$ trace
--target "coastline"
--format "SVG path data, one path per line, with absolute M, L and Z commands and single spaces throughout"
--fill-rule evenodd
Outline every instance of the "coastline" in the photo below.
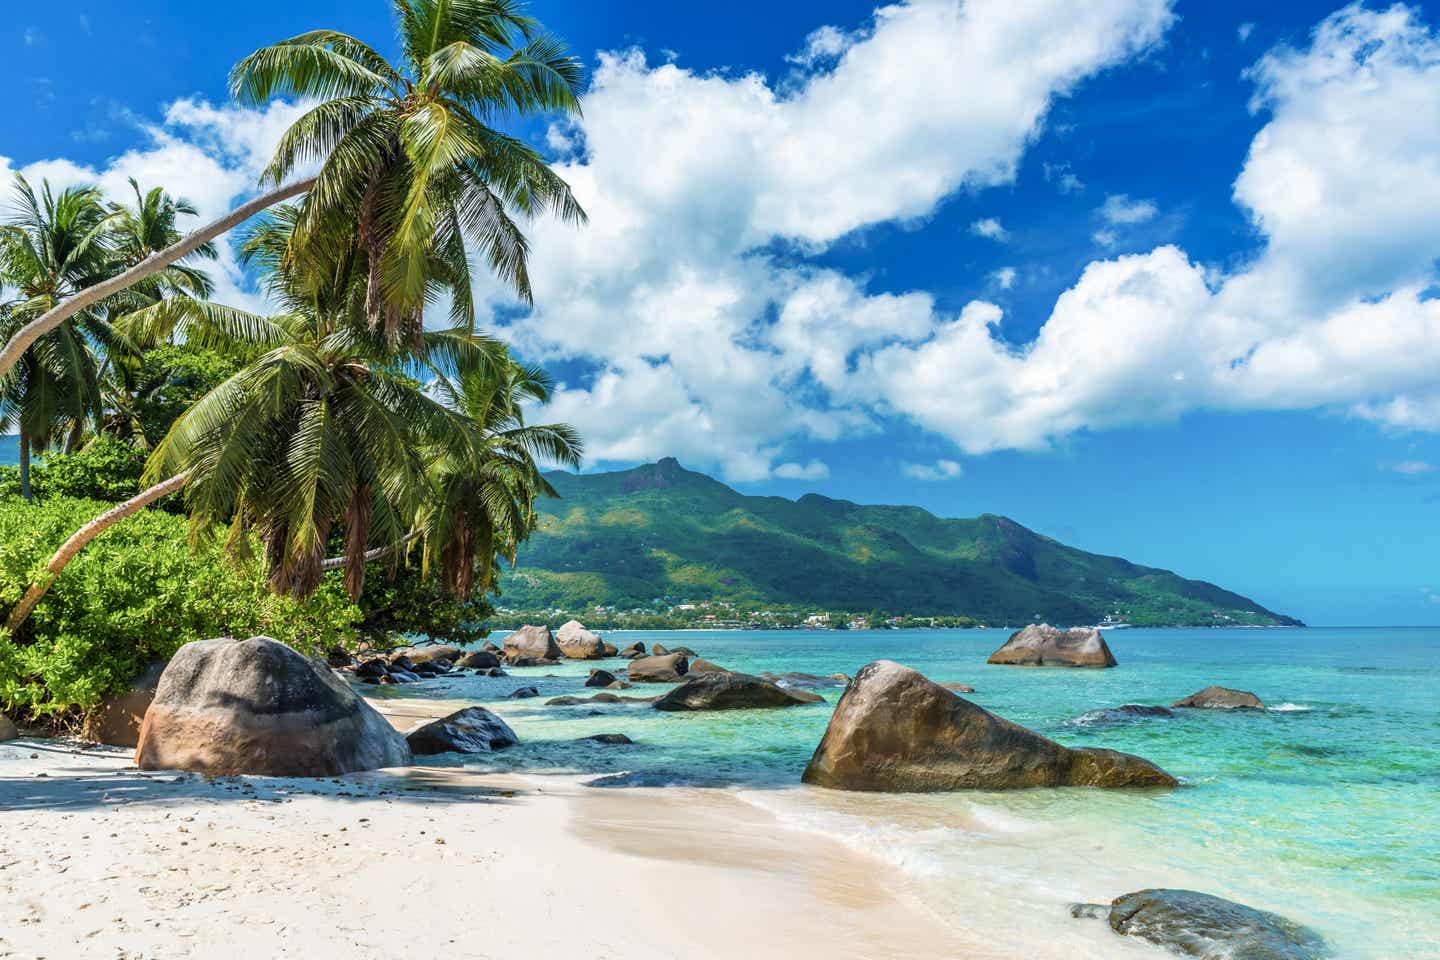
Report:
M 773 816 L 723 790 L 590 789 L 577 776 L 494 774 L 421 766 L 313 781 L 272 778 L 206 778 L 134 770 L 128 751 L 25 738 L 0 745 L 0 805 L 7 827 L 0 839 L 0 956 L 203 956 L 502 957 L 574 955 L 599 957 L 954 958 L 1011 958 L 963 941 L 909 895 L 896 871 L 833 840 L 782 829 Z M 408 728 L 416 710 L 391 720 Z

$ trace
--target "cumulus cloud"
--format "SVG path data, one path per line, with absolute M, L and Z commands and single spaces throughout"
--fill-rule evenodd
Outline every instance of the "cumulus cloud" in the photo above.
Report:
M 1174 246 L 1092 263 L 1061 297 L 1034 341 L 1017 347 L 997 335 L 1002 311 L 992 304 L 972 303 L 955 318 L 938 317 L 934 332 L 921 343 L 893 343 L 863 358 L 866 395 L 974 452 L 1008 448 L 1038 449 L 1073 431 L 1172 419 L 1199 408 L 1230 410 L 1327 408 L 1399 429 L 1440 429 L 1440 301 L 1429 296 L 1440 246 L 1440 71 L 1440 41 L 1409 7 L 1376 12 L 1353 5 L 1322 21 L 1305 49 L 1282 47 L 1266 55 L 1250 73 L 1258 88 L 1253 108 L 1268 115 L 1235 182 L 1234 195 L 1266 242 L 1254 261 L 1228 276 L 1206 268 Z
M 883 412 L 853 394 L 858 359 L 869 351 L 928 337 L 936 324 L 933 299 L 928 293 L 871 296 L 860 280 L 772 253 L 778 247 L 810 254 L 872 224 L 923 219 L 954 191 L 1012 183 L 1023 150 L 1041 128 L 1051 103 L 1086 77 L 1157 44 L 1173 18 L 1168 0 L 1099 0 L 1081 9 L 1060 0 L 1022 4 L 993 0 L 915 0 L 882 8 L 860 29 L 812 35 L 804 51 L 812 67 L 778 85 L 757 74 L 701 73 L 675 63 L 651 64 L 637 51 L 602 54 L 580 123 L 566 138 L 583 144 L 583 152 L 559 166 L 591 216 L 583 231 L 545 222 L 535 224 L 532 271 L 537 309 L 503 325 L 505 336 L 534 359 L 580 362 L 590 373 L 566 385 L 556 405 L 584 431 L 592 462 L 679 455 L 738 480 L 771 474 L 794 439 L 826 440 L 874 428 Z M 477 291 L 496 306 L 498 319 L 514 317 L 513 304 L 496 285 Z M 936 97 L 936 88 L 986 90 L 984 97 Z
M 128 178 L 134 177 L 144 189 L 162 185 L 170 194 L 190 199 L 200 215 L 189 222 L 195 227 L 223 215 L 243 196 L 254 192 L 258 179 L 283 131 L 301 114 L 303 108 L 278 100 L 261 109 L 212 105 L 202 100 L 182 99 L 170 104 L 159 122 L 138 121 L 143 143 L 108 160 L 102 168 L 78 164 L 64 158 L 40 160 L 16 168 L 10 159 L 0 156 L 0 180 L 7 197 L 14 172 L 23 174 L 36 189 L 46 179 L 57 192 L 71 186 L 86 184 L 98 186 L 110 200 L 134 202 Z M 236 306 L 262 310 L 266 303 L 239 266 L 233 251 L 233 237 L 226 237 L 218 244 L 221 255 L 217 264 L 207 266 L 216 281 L 216 300 Z
M 1153 201 L 1144 199 L 1132 200 L 1127 194 L 1109 195 L 1096 213 L 1105 221 L 1112 225 L 1131 225 L 1149 221 L 1157 215 L 1158 209 Z
M 977 220 L 970 225 L 969 230 L 974 235 L 999 242 L 1006 242 L 1009 238 L 1009 233 L 1003 226 L 998 218 L 991 217 Z
M 774 476 L 784 479 L 811 480 L 827 479 L 831 473 L 827 464 L 818 460 L 812 460 L 807 463 L 791 462 L 783 463 L 774 468 Z
M 906 463 L 901 464 L 901 471 L 905 476 L 918 480 L 932 482 L 958 478 L 963 475 L 963 466 L 954 460 L 941 459 L 932 464 Z
M 1013 287 L 1017 277 L 1017 272 L 1016 268 L 1009 266 L 1005 266 L 994 271 L 989 275 L 990 281 L 1003 290 L 1007 290 Z

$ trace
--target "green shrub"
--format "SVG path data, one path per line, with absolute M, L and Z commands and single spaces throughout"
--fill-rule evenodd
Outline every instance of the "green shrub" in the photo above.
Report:
M 68 565 L 15 638 L 0 631 L 0 712 L 49 716 L 92 705 L 123 688 L 152 660 L 167 658 L 185 642 L 211 637 L 268 635 L 313 656 L 338 643 L 352 643 L 359 610 L 346 598 L 340 576 L 327 577 L 316 595 L 305 603 L 267 593 L 259 566 L 238 566 L 221 556 L 217 545 L 189 546 L 186 518 L 150 509 L 123 520 L 93 541 Z M 0 500 L 0 608 L 8 611 L 42 570 L 50 555 L 72 532 L 110 506 L 98 501 L 57 497 L 30 505 L 15 499 Z
M 145 452 L 111 436 L 101 434 L 79 450 L 71 453 L 50 453 L 34 462 L 31 471 L 32 494 L 38 499 L 53 497 L 85 498 L 116 502 L 128 499 L 139 492 L 139 480 L 146 458 Z M 9 465 L 0 468 L 0 498 L 18 498 L 20 494 L 19 466 Z
M 444 591 L 435 578 L 422 579 L 420 570 L 412 566 L 400 568 L 393 577 L 379 565 L 374 565 L 367 576 L 360 603 L 362 618 L 357 629 L 372 647 L 382 648 L 409 641 L 405 638 L 424 636 L 444 643 L 467 644 L 484 638 L 489 633 L 483 624 L 495 611 L 488 599 L 477 596 L 463 603 Z

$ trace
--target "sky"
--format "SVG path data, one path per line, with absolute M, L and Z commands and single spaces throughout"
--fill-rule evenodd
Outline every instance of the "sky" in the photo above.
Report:
M 1440 509 L 1440 12 L 1435 5 L 1196 2 L 1192 0 L 939 0 L 694 4 L 637 0 L 535 0 L 530 10 L 567 41 L 589 70 L 581 119 L 538 118 L 515 128 L 549 155 L 589 212 L 589 225 L 531 224 L 534 310 L 523 310 L 490 278 L 477 281 L 488 326 L 562 384 L 544 418 L 574 422 L 587 440 L 587 470 L 613 469 L 672 455 L 747 492 L 917 504 L 949 517 L 998 512 L 1067 543 L 1217 582 L 1314 624 L 1440 624 L 1440 567 L 1433 548 Z M 259 46 L 320 26 L 347 31 L 393 54 L 393 23 L 385 0 L 266 0 L 198 5 L 177 0 L 29 5 L 0 28 L 0 80 L 11 93 L 0 150 L 0 174 L 96 183 L 120 197 L 130 175 L 190 198 L 208 218 L 250 193 L 275 141 L 305 105 L 232 106 L 226 91 L 228 67 Z M 217 299 L 263 310 L 264 300 L 225 248 Z

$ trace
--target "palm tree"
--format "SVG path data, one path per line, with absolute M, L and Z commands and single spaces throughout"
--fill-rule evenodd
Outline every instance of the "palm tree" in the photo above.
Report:
M 577 223 L 585 217 L 566 184 L 535 149 L 491 126 L 506 118 L 548 111 L 578 114 L 582 69 L 557 38 L 543 32 L 517 0 L 394 0 L 403 61 L 395 66 L 356 38 L 333 31 L 314 31 L 265 48 L 242 60 L 231 73 L 232 92 L 243 103 L 262 103 L 280 94 L 321 101 L 286 132 L 262 180 L 279 184 L 300 165 L 322 160 L 319 177 L 304 201 L 291 255 L 303 258 L 340 235 L 354 238 L 368 258 L 366 321 L 394 340 L 420 330 L 432 263 L 440 258 L 466 275 L 465 241 L 479 248 L 492 269 L 528 301 L 531 296 L 526 239 L 515 219 L 550 212 Z M 473 309 L 468 295 L 452 304 L 454 325 L 473 326 Z
M 56 196 L 45 182 L 38 196 L 24 177 L 16 175 L 16 212 L 0 228 L 0 277 L 13 294 L 0 318 L 0 331 L 9 334 L 75 292 L 115 272 L 116 252 L 112 230 L 114 215 L 104 204 L 98 189 L 74 186 Z M 102 311 L 92 307 L 63 323 L 34 342 L 0 384 L 0 429 L 19 428 L 21 489 L 26 500 L 31 499 L 29 466 L 32 453 L 45 451 L 61 430 L 76 432 L 87 417 L 100 414 L 99 370 L 91 344 L 113 345 L 117 340 Z
M 574 429 L 564 424 L 527 425 L 525 405 L 548 403 L 553 387 L 550 377 L 539 367 L 522 365 L 506 358 L 505 362 L 470 371 L 457 379 L 438 378 L 433 390 L 450 407 L 462 412 L 474 429 L 473 439 L 459 455 L 443 450 L 434 458 L 428 474 L 435 492 L 422 510 L 417 526 L 424 534 L 424 560 L 426 569 L 438 568 L 442 583 L 458 600 L 467 601 L 477 587 L 482 594 L 489 591 L 497 575 L 496 558 L 502 556 L 513 566 L 520 546 L 537 527 L 536 499 L 557 494 L 543 476 L 538 460 L 575 468 L 580 464 L 582 444 Z

